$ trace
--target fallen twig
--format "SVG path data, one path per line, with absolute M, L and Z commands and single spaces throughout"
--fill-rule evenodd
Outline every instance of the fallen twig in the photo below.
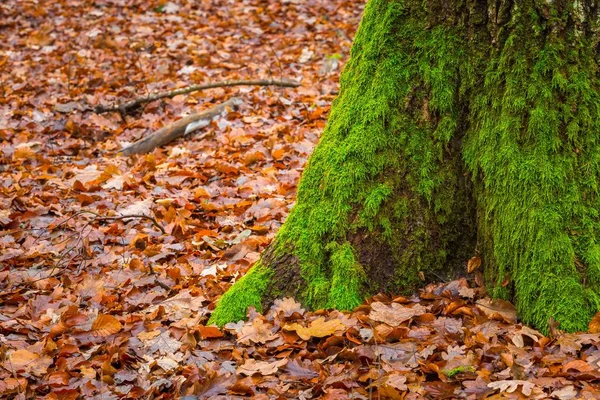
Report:
M 94 108 L 95 112 L 99 114 L 102 113 L 119 111 L 123 116 L 129 110 L 149 102 L 164 98 L 171 98 L 180 95 L 213 88 L 236 86 L 267 86 L 296 87 L 300 86 L 299 82 L 291 80 L 238 80 L 236 81 L 227 81 L 212 83 L 193 85 L 171 91 L 158 93 L 146 96 L 136 98 L 136 99 L 123 104 L 111 106 L 99 105 Z
M 150 221 L 156 228 L 160 230 L 162 234 L 166 233 L 164 229 L 158 222 L 156 219 L 148 215 L 142 214 L 121 215 L 117 216 L 103 216 L 93 211 L 89 210 L 81 210 L 76 214 L 91 214 L 95 216 L 94 221 L 105 221 L 114 220 L 137 219 L 144 219 Z
M 208 125 L 212 120 L 221 116 L 227 113 L 229 109 L 235 109 L 242 104 L 242 99 L 235 97 L 200 113 L 192 114 L 162 128 L 146 136 L 120 151 L 123 155 L 141 154 L 150 152 L 156 148 L 168 143 L 197 129 Z

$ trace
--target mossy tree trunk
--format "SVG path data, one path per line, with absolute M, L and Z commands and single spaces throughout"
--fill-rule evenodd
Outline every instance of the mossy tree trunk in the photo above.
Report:
M 340 97 L 334 102 L 327 127 L 299 183 L 297 204 L 261 260 L 222 297 L 210 320 L 218 325 L 243 318 L 249 305 L 263 310 L 275 297 L 294 296 L 310 308 L 352 309 L 369 295 L 382 291 L 398 293 L 414 290 L 425 282 L 462 273 L 467 259 L 476 253 L 481 254 L 487 286 L 493 295 L 513 300 L 523 321 L 545 331 L 550 316 L 561 323 L 563 330 L 584 330 L 591 316 L 600 308 L 600 244 L 596 239 L 600 229 L 600 104 L 598 12 L 600 1 L 536 0 L 511 1 L 435 0 L 369 0 L 355 39 L 350 60 L 342 75 Z

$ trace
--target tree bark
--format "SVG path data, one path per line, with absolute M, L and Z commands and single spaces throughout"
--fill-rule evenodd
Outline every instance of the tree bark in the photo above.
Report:
M 299 183 L 297 204 L 261 260 L 222 297 L 209 321 L 219 325 L 243 318 L 249 305 L 263 310 L 275 297 L 294 296 L 308 307 L 350 309 L 360 304 L 367 296 L 382 291 L 398 293 L 412 291 L 426 283 L 464 273 L 466 261 L 474 254 L 481 255 L 487 288 L 495 296 L 514 301 L 523 321 L 545 331 L 552 316 L 565 331 L 585 330 L 592 315 L 600 308 L 600 246 L 596 240 L 600 226 L 600 90 L 598 68 L 598 1 L 492 0 L 401 1 L 370 0 L 366 7 L 329 121 Z

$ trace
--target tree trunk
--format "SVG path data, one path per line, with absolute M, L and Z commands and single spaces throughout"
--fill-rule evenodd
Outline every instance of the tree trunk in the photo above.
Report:
M 334 101 L 328 125 L 300 181 L 296 206 L 261 260 L 222 297 L 210 320 L 218 325 L 243 318 L 250 304 L 261 311 L 277 297 L 294 296 L 310 308 L 351 309 L 379 291 L 398 293 L 412 291 L 426 283 L 464 273 L 466 259 L 480 253 L 488 289 L 493 295 L 514 301 L 523 321 L 545 331 L 550 317 L 560 322 L 562 330 L 585 330 L 592 315 L 600 308 L 600 244 L 595 240 L 600 229 L 600 90 L 598 68 L 598 1 L 536 0 L 513 1 L 435 0 L 369 0 L 353 45 L 351 58 L 342 75 L 340 96 Z

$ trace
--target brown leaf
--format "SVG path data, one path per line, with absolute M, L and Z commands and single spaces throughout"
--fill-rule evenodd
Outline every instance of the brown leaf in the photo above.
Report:
M 198 330 L 199 334 L 202 339 L 209 339 L 220 338 L 224 336 L 223 332 L 216 327 L 210 326 L 201 326 L 201 325 L 196 328 Z
M 301 307 L 301 303 L 296 302 L 293 298 L 288 297 L 281 299 L 276 299 L 272 308 L 275 312 L 279 313 L 283 313 L 284 317 L 289 317 L 296 313 L 300 316 L 304 315 L 305 310 Z
M 237 368 L 237 373 L 242 374 L 249 376 L 256 374 L 265 375 L 271 375 L 278 371 L 279 368 L 285 365 L 288 361 L 287 359 L 283 359 L 272 362 L 261 361 L 257 361 L 253 359 L 247 359 L 243 365 Z
M 526 381 L 522 380 L 500 380 L 502 381 L 490 382 L 487 386 L 495 390 L 500 390 L 501 392 L 514 393 L 521 385 L 521 393 L 526 396 L 531 395 L 532 391 L 536 384 Z
M 570 369 L 571 370 L 574 370 L 578 372 L 584 372 L 593 371 L 595 368 L 589 365 L 589 364 L 582 360 L 574 360 L 569 362 L 563 366 L 563 372 L 568 373 Z
M 26 378 L 20 378 L 22 377 L 16 378 L 9 377 L 3 380 L 0 380 L 0 393 L 5 395 L 20 392 L 24 392 L 27 387 L 27 383 L 28 383 Z
M 426 308 L 419 304 L 415 304 L 411 308 L 397 303 L 393 303 L 389 306 L 387 306 L 383 303 L 379 302 L 375 302 L 371 304 L 371 311 L 368 317 L 372 320 L 382 322 L 395 327 L 412 318 L 426 313 Z
M 264 322 L 261 318 L 256 318 L 250 323 L 246 323 L 241 330 L 238 338 L 238 342 L 247 345 L 253 342 L 258 344 L 262 344 L 274 339 L 278 336 L 272 333 L 273 326 Z
M 502 320 L 508 323 L 516 323 L 516 310 L 514 306 L 510 302 L 500 299 L 496 299 L 484 298 L 477 301 L 477 305 L 479 309 L 485 313 L 488 318 L 493 319 L 497 319 Z
M 285 372 L 295 379 L 307 379 L 312 378 L 318 376 L 318 373 L 301 365 L 297 360 L 290 360 L 285 367 Z
M 467 272 L 470 273 L 474 272 L 476 270 L 481 266 L 482 261 L 480 257 L 479 256 L 475 256 L 468 260 L 467 267 Z

